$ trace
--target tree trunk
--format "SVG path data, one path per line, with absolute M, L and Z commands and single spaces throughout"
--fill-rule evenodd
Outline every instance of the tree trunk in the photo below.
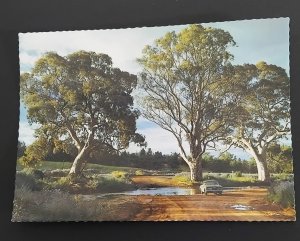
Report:
M 83 165 L 86 160 L 88 153 L 88 148 L 84 147 L 79 151 L 79 152 L 75 159 L 74 160 L 71 168 L 69 172 L 69 175 L 76 177 L 79 176 L 82 170 Z
M 267 166 L 266 159 L 262 156 L 258 155 L 254 157 L 254 158 L 256 162 L 258 174 L 258 180 L 260 181 L 269 182 L 270 180 L 270 174 Z
M 202 169 L 202 165 L 201 158 L 197 158 L 199 159 L 192 159 L 192 161 L 188 163 L 190 170 L 190 177 L 192 182 L 198 182 L 202 180 L 203 176 Z

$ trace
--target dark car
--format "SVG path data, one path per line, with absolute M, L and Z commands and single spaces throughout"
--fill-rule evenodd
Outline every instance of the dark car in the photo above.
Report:
M 203 194 L 207 195 L 209 193 L 213 193 L 219 195 L 221 195 L 223 191 L 223 187 L 217 182 L 219 181 L 213 180 L 207 180 L 203 182 L 201 186 L 200 184 L 200 190 L 201 194 Z

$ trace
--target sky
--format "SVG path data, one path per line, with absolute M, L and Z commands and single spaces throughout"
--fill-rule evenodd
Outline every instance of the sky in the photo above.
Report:
M 118 67 L 122 70 L 137 74 L 141 71 L 141 67 L 137 64 L 136 59 L 141 56 L 144 46 L 153 44 L 154 40 L 160 38 L 166 33 L 172 31 L 179 31 L 187 27 L 187 25 L 179 25 L 175 26 L 153 27 L 101 30 L 48 32 L 28 33 L 19 33 L 19 47 L 20 69 L 20 73 L 30 71 L 36 60 L 45 52 L 53 51 L 63 56 L 79 50 L 91 51 L 108 54 L 112 58 L 114 67 Z M 202 26 L 209 27 L 220 28 L 230 33 L 237 44 L 236 48 L 231 46 L 230 50 L 234 57 L 233 64 L 240 64 L 249 63 L 254 64 L 262 60 L 270 64 L 274 64 L 285 68 L 289 76 L 289 18 L 278 18 L 274 19 L 265 19 L 207 23 Z M 145 136 L 149 147 L 154 151 L 160 151 L 164 153 L 179 152 L 175 139 L 172 135 L 155 124 L 141 117 L 137 121 L 137 131 Z M 26 116 L 26 109 L 21 102 L 20 110 L 19 133 L 19 140 L 25 142 L 27 146 L 34 141 L 34 129 L 38 126 L 35 124 L 29 125 Z M 242 159 L 248 159 L 249 155 L 244 151 L 240 149 L 235 148 L 229 151 Z M 135 146 L 131 145 L 128 150 L 134 152 L 140 150 Z M 211 152 L 215 155 L 219 153 Z

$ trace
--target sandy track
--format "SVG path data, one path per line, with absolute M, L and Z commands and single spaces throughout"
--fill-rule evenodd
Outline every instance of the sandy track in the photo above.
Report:
M 157 186 L 162 187 L 167 186 L 165 187 L 172 186 L 186 186 L 186 184 L 184 183 L 179 183 L 173 180 L 172 181 L 172 176 L 134 176 L 133 178 L 132 176 L 132 181 L 139 186 Z
M 213 194 L 206 195 L 174 196 L 136 196 L 136 202 L 142 205 L 142 210 L 132 219 L 137 221 L 141 220 L 150 221 L 183 220 L 219 221 L 294 221 L 294 209 L 284 210 L 277 205 L 268 203 L 266 199 L 267 193 L 267 189 L 259 188 L 255 189 L 248 189 L 223 193 L 223 196 L 217 196 Z M 241 211 L 243 210 L 236 210 L 230 206 L 237 205 L 237 204 L 251 206 L 251 210 Z

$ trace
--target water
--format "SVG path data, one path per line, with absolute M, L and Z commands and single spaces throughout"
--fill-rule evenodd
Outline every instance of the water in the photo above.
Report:
M 133 190 L 133 191 L 122 192 L 122 194 L 129 195 L 153 195 L 151 196 L 158 195 L 168 195 L 166 196 L 173 195 L 194 195 L 200 193 L 200 192 L 198 189 L 194 188 L 176 187 L 160 187 L 158 188 L 150 188 Z
M 118 193 L 107 193 L 98 195 L 98 197 L 103 197 L 113 195 L 133 195 L 131 196 L 138 195 L 147 195 L 154 196 L 163 195 L 167 196 L 172 195 L 193 195 L 201 193 L 199 192 L 201 191 L 195 188 L 179 187 L 160 187 L 158 188 L 146 188 L 129 191 L 122 192 Z
M 231 208 L 234 208 L 236 210 L 245 211 L 249 210 L 253 210 L 254 209 L 250 206 L 243 205 L 239 204 L 236 205 L 231 206 Z
M 157 196 L 161 195 L 165 196 L 174 195 L 193 195 L 200 194 L 200 192 L 199 188 L 181 187 L 159 187 L 155 188 L 145 188 L 129 191 L 122 192 L 116 193 L 107 193 L 98 195 L 98 197 L 104 197 L 110 195 L 144 195 Z M 231 187 L 227 187 L 225 188 L 224 188 L 223 192 L 230 191 L 239 190 L 240 188 Z

